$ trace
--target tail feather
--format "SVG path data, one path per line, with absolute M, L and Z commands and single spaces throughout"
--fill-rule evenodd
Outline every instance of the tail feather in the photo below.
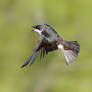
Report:
M 67 64 L 71 63 L 75 61 L 78 55 L 80 48 L 79 43 L 78 45 L 77 41 L 68 41 L 67 43 L 69 47 L 68 48 L 70 49 L 64 49 L 64 46 L 60 44 L 61 45 L 57 45 L 59 46 L 57 47 L 61 49 L 65 59 L 66 63 Z
M 74 52 L 70 50 L 66 50 L 62 49 L 62 51 L 64 55 L 66 63 L 67 64 L 69 64 L 71 61 L 71 63 L 75 61 L 77 57 L 77 54 L 76 56 Z
M 77 56 L 80 50 L 80 46 L 77 41 L 69 41 L 66 43 L 68 43 L 72 50 L 72 51 L 76 53 Z

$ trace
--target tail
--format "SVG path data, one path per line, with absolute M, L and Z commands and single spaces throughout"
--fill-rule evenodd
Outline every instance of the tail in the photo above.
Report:
M 73 52 L 74 52 L 77 56 L 80 50 L 80 46 L 78 42 L 76 41 L 67 41 L 68 44 Z
M 77 41 L 67 41 L 66 43 L 68 47 L 67 46 L 67 50 L 66 47 L 65 49 L 63 45 L 58 45 L 58 48 L 61 48 L 63 54 L 65 58 L 66 64 L 68 64 L 74 62 L 76 59 L 80 50 L 80 46 Z

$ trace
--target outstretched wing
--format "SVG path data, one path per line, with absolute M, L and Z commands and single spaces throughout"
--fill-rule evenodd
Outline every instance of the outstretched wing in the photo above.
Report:
M 37 44 L 34 49 L 31 56 L 27 59 L 27 61 L 20 67 L 22 68 L 29 64 L 29 62 L 31 66 L 34 62 L 39 51 L 40 55 L 40 59 L 41 58 L 48 54 L 48 52 L 53 51 L 57 49 L 58 49 L 56 43 L 56 42 L 49 43 L 48 41 L 43 38 L 40 38 L 37 43 Z M 30 60 L 32 59 L 32 61 Z M 31 61 L 31 64 L 30 62 Z
M 38 40 L 37 44 L 33 50 L 33 51 L 30 57 L 27 59 L 27 61 L 21 66 L 21 68 L 25 67 L 26 65 L 28 65 L 31 60 L 32 59 L 32 62 L 30 64 L 32 64 L 35 61 L 35 59 L 38 53 L 37 49 L 40 48 L 41 45 L 42 44 L 42 38 L 39 38 L 39 40 Z M 33 56 L 34 56 L 34 57 Z M 33 58 L 33 59 L 32 58 Z

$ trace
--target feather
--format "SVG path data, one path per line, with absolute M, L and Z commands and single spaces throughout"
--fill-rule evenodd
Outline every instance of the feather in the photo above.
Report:
M 71 63 L 75 61 L 77 57 L 76 53 L 72 50 L 65 50 L 63 46 L 64 45 L 59 44 L 61 45 L 57 45 L 59 46 L 57 47 L 61 49 L 65 59 L 66 63 L 67 64 Z
M 43 53 L 41 48 L 40 51 L 40 61 L 42 57 L 42 53 Z
M 32 60 L 30 64 L 30 67 L 34 62 L 38 53 L 37 51 L 35 54 L 35 55 Z
M 33 56 L 36 50 L 36 47 L 35 47 L 32 54 L 27 60 L 21 67 L 22 68 L 29 64 L 29 63 Z

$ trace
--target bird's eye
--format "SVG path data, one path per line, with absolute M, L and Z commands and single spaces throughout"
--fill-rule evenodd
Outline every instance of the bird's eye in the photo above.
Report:
M 38 25 L 37 24 L 36 29 L 40 29 L 40 26 Z
M 40 25 L 36 25 L 35 28 L 40 30 Z

